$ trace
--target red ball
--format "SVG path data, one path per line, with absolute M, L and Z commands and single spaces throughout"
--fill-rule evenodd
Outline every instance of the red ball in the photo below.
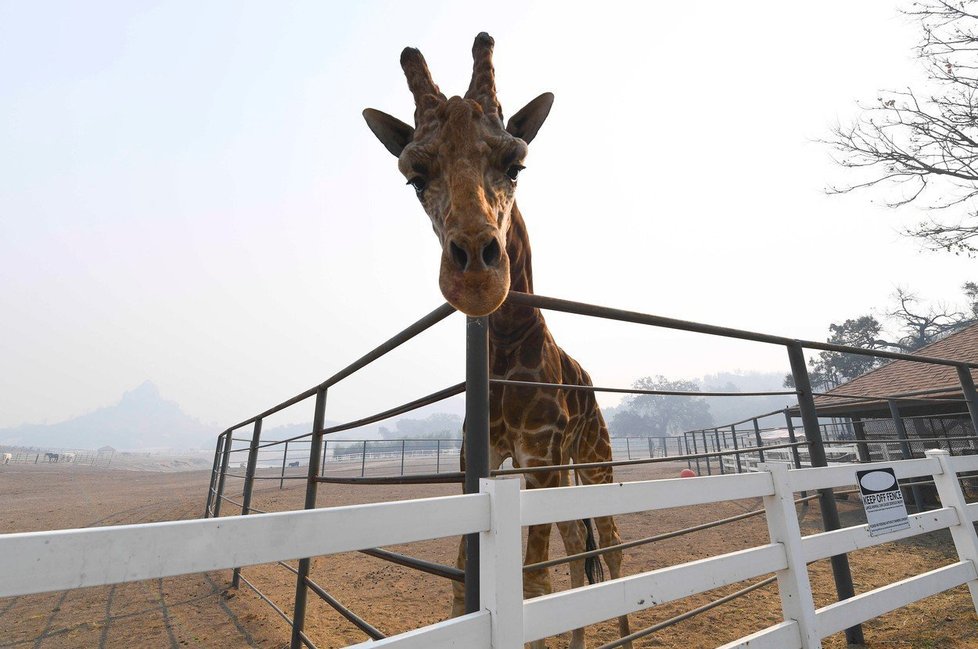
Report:
M 688 468 L 684 469 L 680 472 L 680 477 L 682 478 L 695 477 L 696 473 L 692 470 Z

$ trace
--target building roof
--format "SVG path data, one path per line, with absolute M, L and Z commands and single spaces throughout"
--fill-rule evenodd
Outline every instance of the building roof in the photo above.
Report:
M 895 360 L 872 370 L 815 398 L 816 407 L 820 414 L 837 414 L 888 409 L 886 397 L 902 397 L 900 401 L 901 409 L 908 408 L 925 411 L 962 410 L 962 393 L 956 368 L 950 366 Z M 951 360 L 978 363 L 978 322 L 914 351 L 915 354 Z M 874 398 L 871 400 L 845 399 L 842 395 Z M 978 370 L 972 369 L 972 377 L 978 382 Z M 957 400 L 957 404 L 948 402 L 948 398 Z

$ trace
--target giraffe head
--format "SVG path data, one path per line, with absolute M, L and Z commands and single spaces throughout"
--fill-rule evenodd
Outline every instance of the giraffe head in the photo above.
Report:
M 415 101 L 414 128 L 383 112 L 368 108 L 362 112 L 369 127 L 389 151 L 398 158 L 398 166 L 427 213 L 442 248 L 439 285 L 446 300 L 465 314 L 479 317 L 495 311 L 504 301 L 510 288 L 510 261 L 507 254 L 506 238 L 515 201 L 516 178 L 522 169 L 528 146 L 549 114 L 554 95 L 543 93 L 510 118 L 506 126 L 496 94 L 492 60 L 493 40 L 487 33 L 479 33 L 473 45 L 473 74 L 466 96 L 446 98 L 433 81 L 423 56 L 415 48 L 405 48 L 400 61 Z

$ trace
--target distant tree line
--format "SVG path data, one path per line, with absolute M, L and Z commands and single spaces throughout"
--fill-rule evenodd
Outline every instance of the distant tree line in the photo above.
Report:
M 626 397 L 615 411 L 608 428 L 615 437 L 634 436 L 666 436 L 675 435 L 684 431 L 712 425 L 713 421 L 709 405 L 702 397 L 688 396 L 647 394 L 639 394 Z M 660 374 L 654 377 L 648 376 L 637 379 L 632 387 L 637 389 L 655 391 L 696 393 L 700 391 L 699 385 L 689 380 L 670 380 Z
M 435 452 L 440 446 L 437 440 L 450 439 L 460 439 L 462 434 L 462 418 L 457 415 L 446 413 L 435 413 L 423 419 L 401 418 L 394 423 L 394 428 L 380 427 L 379 432 L 382 440 L 367 440 L 366 449 L 368 454 L 398 454 L 402 451 L 402 440 L 408 440 L 403 446 L 405 453 Z M 364 445 L 362 441 L 353 442 L 331 442 L 328 447 L 332 449 L 333 455 L 338 458 L 355 456 L 359 457 L 363 453 Z M 441 444 L 442 451 L 452 447 Z
M 396 421 L 393 431 L 386 427 L 380 427 L 379 432 L 382 438 L 387 439 L 453 438 L 461 438 L 463 419 L 458 415 L 446 413 L 435 413 L 423 419 L 402 418 Z

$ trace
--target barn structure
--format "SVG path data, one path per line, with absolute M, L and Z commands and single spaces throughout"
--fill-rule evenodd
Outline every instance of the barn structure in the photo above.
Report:
M 906 360 L 893 360 L 825 393 L 814 397 L 819 417 L 843 418 L 850 433 L 858 442 L 859 459 L 864 462 L 923 457 L 927 448 L 943 448 L 953 455 L 978 453 L 976 433 L 956 368 L 950 366 L 919 363 Z M 974 323 L 916 351 L 918 355 L 978 363 L 978 323 Z M 972 378 L 978 381 L 978 371 L 971 369 Z

